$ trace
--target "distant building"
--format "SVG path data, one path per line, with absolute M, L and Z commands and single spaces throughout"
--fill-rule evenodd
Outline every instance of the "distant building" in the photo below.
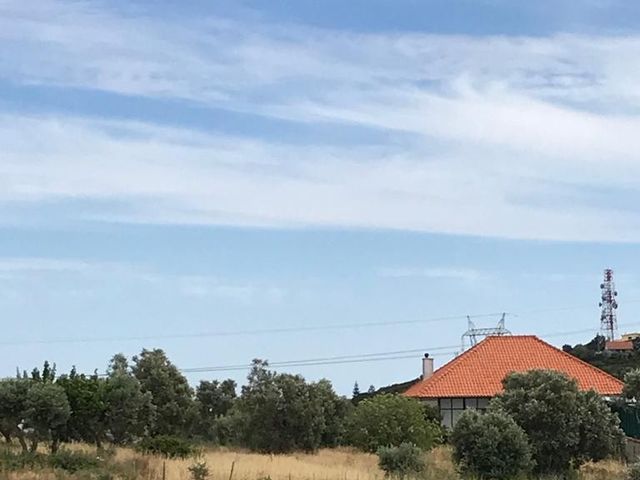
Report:
M 576 380 L 580 389 L 584 391 L 593 390 L 605 397 L 615 397 L 621 395 L 623 383 L 611 375 L 549 344 L 534 336 L 489 336 L 442 367 L 434 371 L 432 359 L 427 356 L 423 359 L 423 376 L 421 380 L 410 387 L 403 395 L 416 398 L 439 408 L 445 426 L 452 427 L 466 409 L 485 409 L 490 399 L 503 391 L 502 381 L 511 372 L 523 372 L 539 369 L 547 369 L 561 372 Z
M 640 333 L 626 333 L 621 336 L 622 340 L 633 341 L 640 338 Z
M 610 340 L 606 341 L 605 346 L 605 351 L 614 352 L 622 352 L 633 351 L 634 349 L 633 340 L 626 340 L 622 339 L 620 340 Z

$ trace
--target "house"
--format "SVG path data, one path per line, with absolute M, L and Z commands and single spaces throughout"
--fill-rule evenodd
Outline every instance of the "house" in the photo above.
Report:
M 619 340 L 607 340 L 605 343 L 605 351 L 612 352 L 628 352 L 634 350 L 634 345 L 632 340 L 617 339 Z
M 622 340 L 631 341 L 632 341 L 636 340 L 640 338 L 640 333 L 626 333 L 621 336 Z
M 503 391 L 502 381 L 510 373 L 541 369 L 555 370 L 566 374 L 576 380 L 581 390 L 594 390 L 604 397 L 613 397 L 621 395 L 623 383 L 609 374 L 531 335 L 513 336 L 489 336 L 445 365 L 434 372 L 433 361 L 427 354 L 423 360 L 423 376 L 421 380 L 410 387 L 403 395 L 416 398 L 439 408 L 445 426 L 452 427 L 465 409 L 485 409 L 490 399 Z

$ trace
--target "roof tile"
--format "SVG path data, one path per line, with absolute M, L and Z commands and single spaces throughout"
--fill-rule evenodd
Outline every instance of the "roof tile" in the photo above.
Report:
M 503 391 L 502 380 L 510 373 L 541 369 L 548 369 L 563 372 L 576 380 L 581 390 L 594 390 L 602 395 L 615 396 L 622 394 L 623 383 L 615 377 L 551 345 L 532 335 L 490 336 L 437 370 L 431 377 L 415 384 L 404 393 L 408 396 L 422 398 L 467 397 L 492 397 Z

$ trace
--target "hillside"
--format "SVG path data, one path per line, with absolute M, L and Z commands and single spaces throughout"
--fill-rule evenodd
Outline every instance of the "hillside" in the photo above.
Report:
M 563 351 L 571 354 L 621 379 L 623 379 L 625 373 L 631 369 L 640 368 L 640 343 L 636 342 L 634 345 L 634 350 L 629 352 L 609 352 L 604 349 L 605 339 L 599 335 L 586 344 L 578 344 L 574 346 L 566 345 L 563 346 Z

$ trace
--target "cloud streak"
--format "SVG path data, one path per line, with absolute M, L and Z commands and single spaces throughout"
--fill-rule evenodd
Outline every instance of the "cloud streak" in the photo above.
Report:
M 469 268 L 447 267 L 418 268 L 416 267 L 399 267 L 397 268 L 389 268 L 381 269 L 379 273 L 381 277 L 396 278 L 423 278 L 441 280 L 460 280 L 468 282 L 472 282 L 489 279 L 492 276 L 487 273 L 474 269 Z
M 134 285 L 143 291 L 161 292 L 165 295 L 177 295 L 194 300 L 221 300 L 244 304 L 257 303 L 278 304 L 286 298 L 287 290 L 277 285 L 261 283 L 250 279 L 236 280 L 210 275 L 197 275 L 186 273 L 166 273 L 144 266 L 126 263 L 64 258 L 32 257 L 0 257 L 0 280 L 18 299 L 23 295 L 31 295 L 39 280 L 48 280 L 55 279 L 53 290 L 62 295 L 75 295 L 80 294 L 88 296 L 105 290 L 105 283 Z
M 62 200 L 78 204 L 92 200 L 117 202 L 125 207 L 76 216 L 81 219 L 136 222 L 244 225 L 279 228 L 303 227 L 378 228 L 513 238 L 589 241 L 640 241 L 640 217 L 629 201 L 640 200 L 639 135 L 640 72 L 630 60 L 640 52 L 640 37 L 560 35 L 548 38 L 438 36 L 414 34 L 359 34 L 315 29 L 302 25 L 244 24 L 217 17 L 194 19 L 189 26 L 176 26 L 154 17 L 119 13 L 95 2 L 58 2 L 39 0 L 36 8 L 7 0 L 0 7 L 0 76 L 16 84 L 100 90 L 114 94 L 176 100 L 281 119 L 307 127 L 357 125 L 380 135 L 375 142 L 354 139 L 346 144 L 295 143 L 248 134 L 237 136 L 157 123 L 89 118 L 57 113 L 34 116 L 18 112 L 1 116 L 0 200 L 5 205 L 29 205 Z M 597 188 L 601 202 L 595 202 L 590 192 Z M 14 56 L 17 46 L 25 54 Z M 624 197 L 615 193 L 625 187 Z

